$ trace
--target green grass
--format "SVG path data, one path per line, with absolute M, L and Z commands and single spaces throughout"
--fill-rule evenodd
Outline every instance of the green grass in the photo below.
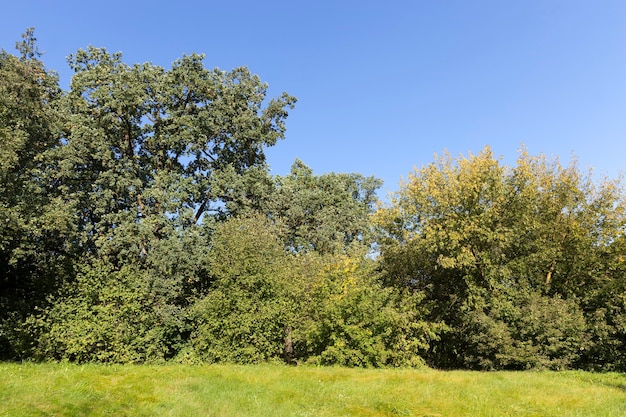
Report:
M 594 374 L 582 372 L 446 372 L 427 369 L 417 370 L 371 370 L 337 368 L 291 367 L 266 365 L 254 366 L 191 366 L 175 365 L 153 366 L 120 366 L 53 364 L 18 364 L 0 363 L 0 416 L 301 416 L 626 416 L 626 374 Z

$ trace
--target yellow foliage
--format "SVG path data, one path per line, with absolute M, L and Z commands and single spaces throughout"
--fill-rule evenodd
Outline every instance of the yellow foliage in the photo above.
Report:
M 548 158 L 544 155 L 532 156 L 522 147 L 515 167 L 508 167 L 495 157 L 490 147 L 485 147 L 480 153 L 454 158 L 448 153 L 435 157 L 435 161 L 412 172 L 393 196 L 391 206 L 379 209 L 372 217 L 373 224 L 379 229 L 382 255 L 388 260 L 385 266 L 395 274 L 406 274 L 410 280 L 416 273 L 415 268 L 425 269 L 436 268 L 442 270 L 463 268 L 463 274 L 474 272 L 484 280 L 487 273 L 495 279 L 508 271 L 508 263 L 512 262 L 527 275 L 531 271 L 544 282 L 549 270 L 554 269 L 551 275 L 559 275 L 559 262 L 571 263 L 581 259 L 582 254 L 590 248 L 609 245 L 621 237 L 626 229 L 626 206 L 620 181 L 593 182 L 590 174 L 579 171 L 575 158 L 568 166 L 562 166 L 557 158 Z M 562 270 L 572 271 L 572 267 L 563 265 Z M 531 267 L 520 267 L 526 261 Z M 581 265 L 581 281 L 585 271 Z

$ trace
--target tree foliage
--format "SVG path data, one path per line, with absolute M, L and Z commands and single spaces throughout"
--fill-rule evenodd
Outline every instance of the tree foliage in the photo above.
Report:
M 210 256 L 213 283 L 208 294 L 193 306 L 193 321 L 196 325 L 191 337 L 191 349 L 180 359 L 195 361 L 253 363 L 265 361 L 308 362 L 329 365 L 362 366 L 414 366 L 422 363 L 420 355 L 437 336 L 439 328 L 421 319 L 422 312 L 416 295 L 402 294 L 391 288 L 383 288 L 377 280 L 373 261 L 356 252 L 348 255 L 332 255 L 309 252 L 297 253 L 287 250 L 281 242 L 279 228 L 260 213 L 229 219 L 217 228 L 213 237 Z
M 71 266 L 69 262 L 72 252 L 71 240 L 73 227 L 63 208 L 63 202 L 55 188 L 45 179 L 49 162 L 48 153 L 59 144 L 57 103 L 61 95 L 56 74 L 46 69 L 40 58 L 33 30 L 29 29 L 23 36 L 23 40 L 15 44 L 20 56 L 13 56 L 4 50 L 0 51 L 0 357 L 16 355 L 13 346 L 16 326 L 34 306 L 44 303 L 47 295 L 55 290 Z
M 41 359 L 69 360 L 80 363 L 91 362 L 134 363 L 167 359 L 170 341 L 167 337 L 168 323 L 162 320 L 164 307 L 151 293 L 148 282 L 141 272 L 125 266 L 118 270 L 109 265 L 98 264 L 85 266 L 77 275 L 76 280 L 63 289 L 51 307 L 40 313 L 30 317 L 27 323 L 37 342 L 26 354 Z
M 418 366 L 423 364 L 422 356 L 442 329 L 441 323 L 431 323 L 425 320 L 425 308 L 420 305 L 421 295 L 382 286 L 375 271 L 375 262 L 368 258 L 354 254 L 327 257 L 322 268 L 311 284 L 308 297 L 309 303 L 303 307 L 307 313 L 302 343 L 307 351 L 307 360 L 315 364 L 370 367 L 375 366 Z
M 284 137 L 286 118 L 296 99 L 286 94 L 268 100 L 266 84 L 243 67 L 228 71 L 205 69 L 202 54 L 184 56 L 167 69 L 148 63 L 127 65 L 120 54 L 93 47 L 78 51 L 68 59 L 74 72 L 68 92 L 60 90 L 57 75 L 44 67 L 32 29 L 17 43 L 18 56 L 0 51 L 0 358 L 122 363 L 177 361 L 253 363 L 268 361 L 350 366 L 429 366 L 481 369 L 579 368 L 622 371 L 626 369 L 626 203 L 620 181 L 596 181 L 576 166 L 521 151 L 515 166 L 506 166 L 487 147 L 476 155 L 454 158 L 447 154 L 411 174 L 388 206 L 375 211 L 380 180 L 355 173 L 313 174 L 313 169 L 296 159 L 288 175 L 271 176 L 264 150 Z
M 260 166 L 250 169 L 241 175 L 231 170 L 220 173 L 220 183 L 226 185 L 223 190 L 226 212 L 235 215 L 257 212 L 265 213 L 278 227 L 283 244 L 294 253 L 316 252 L 323 254 L 348 253 L 352 245 L 368 245 L 372 243 L 371 227 L 368 216 L 372 211 L 377 200 L 376 192 L 383 183 L 374 177 L 366 177 L 360 174 L 332 173 L 314 175 L 312 169 L 297 158 L 291 166 L 290 174 L 271 177 L 266 167 Z
M 313 251 L 322 254 L 348 253 L 351 244 L 366 245 L 371 243 L 370 228 L 368 216 L 377 200 L 375 192 L 383 183 L 374 177 L 365 177 L 360 174 L 340 174 L 332 173 L 315 176 L 311 169 L 299 160 L 295 160 L 289 175 L 275 177 L 275 191 L 267 201 L 265 210 L 283 225 L 285 245 L 294 252 Z
M 285 330 L 289 326 L 295 309 L 290 300 L 293 283 L 288 278 L 288 255 L 283 249 L 273 227 L 266 218 L 259 215 L 246 217 L 232 218 L 218 227 L 213 237 L 210 255 L 212 284 L 210 292 L 193 307 L 196 328 L 191 336 L 191 343 L 194 357 L 211 362 L 225 362 L 252 363 L 282 358 L 285 340 Z
M 219 212 L 223 206 L 219 174 L 228 169 L 240 175 L 250 168 L 264 164 L 264 147 L 273 145 L 284 136 L 284 120 L 295 99 L 286 94 L 263 105 L 268 87 L 243 67 L 229 72 L 204 69 L 203 56 L 194 54 L 177 60 L 169 71 L 151 64 L 129 66 L 123 63 L 119 53 L 111 54 L 104 49 L 90 48 L 70 56 L 70 65 L 75 71 L 70 90 L 63 100 L 68 117 L 65 126 L 66 145 L 60 148 L 57 179 L 65 194 L 72 196 L 71 204 L 81 223 L 85 247 L 104 256 L 144 256 L 161 237 L 202 223 L 205 214 Z
M 623 281 L 622 275 L 614 273 L 621 262 L 615 245 L 624 238 L 624 200 L 619 183 L 610 180 L 596 185 L 589 177 L 583 176 L 574 163 L 567 167 L 544 157 L 531 157 L 523 149 L 515 167 L 507 167 L 494 158 L 490 148 L 485 148 L 480 154 L 454 160 L 448 154 L 412 174 L 394 198 L 392 206 L 377 212 L 376 221 L 380 227 L 385 279 L 390 284 L 425 292 L 433 317 L 445 321 L 452 329 L 431 352 L 431 360 L 440 366 L 468 366 L 501 368 L 554 367 L 574 366 L 587 349 L 591 347 L 583 314 L 591 314 L 589 294 L 610 283 Z

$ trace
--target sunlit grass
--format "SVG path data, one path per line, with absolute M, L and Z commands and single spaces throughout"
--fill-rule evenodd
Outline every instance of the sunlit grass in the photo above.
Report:
M 626 416 L 626 376 L 621 374 L 594 374 L 582 372 L 446 372 L 427 369 L 417 370 L 384 370 L 274 366 L 190 366 L 176 365 L 154 366 L 120 366 L 53 364 L 0 364 L 0 416 L 306 416 Z

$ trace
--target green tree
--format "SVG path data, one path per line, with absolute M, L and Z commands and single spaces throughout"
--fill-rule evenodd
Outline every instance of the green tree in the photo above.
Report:
M 590 288 L 588 292 L 582 299 L 584 309 L 588 318 L 589 336 L 592 340 L 592 346 L 583 353 L 583 363 L 592 370 L 617 371 L 626 372 L 626 255 L 626 236 L 623 235 L 615 240 L 595 263 L 601 265 L 605 263 L 609 264 L 609 270 L 603 271 L 603 277 Z
M 371 237 L 369 217 L 377 200 L 376 191 L 383 182 L 373 177 L 365 177 L 360 174 L 342 174 L 332 173 L 316 176 L 309 167 L 297 159 L 292 166 L 290 174 L 275 177 L 275 190 L 270 199 L 266 200 L 265 209 L 272 218 L 278 220 L 283 226 L 286 246 L 295 252 L 312 251 L 322 254 L 346 253 L 352 244 L 360 244 L 369 245 L 372 241 Z
M 11 358 L 17 355 L 15 329 L 27 313 L 36 306 L 44 304 L 46 295 L 54 291 L 67 277 L 71 268 L 73 248 L 71 219 L 65 212 L 63 202 L 48 176 L 49 152 L 60 144 L 56 106 L 61 95 L 56 74 L 46 69 L 40 58 L 33 29 L 28 29 L 20 42 L 16 44 L 19 56 L 12 55 L 3 50 L 0 53 L 0 358 Z
M 227 180 L 230 172 L 242 177 L 248 171 L 262 171 L 265 166 L 264 147 L 273 145 L 284 136 L 287 109 L 293 106 L 295 99 L 288 95 L 266 101 L 267 86 L 243 67 L 229 72 L 204 69 L 202 55 L 183 56 L 168 70 L 149 64 L 126 65 L 121 55 L 90 47 L 70 57 L 70 65 L 75 71 L 69 91 L 55 102 L 61 130 L 59 143 L 47 153 L 45 179 L 58 193 L 58 201 L 68 215 L 76 232 L 70 241 L 78 251 L 72 262 L 80 273 L 59 295 L 51 298 L 55 304 L 42 309 L 24 328 L 23 335 L 28 339 L 23 350 L 45 357 L 79 360 L 143 361 L 163 359 L 175 355 L 189 335 L 187 316 L 189 306 L 206 294 L 211 284 L 208 268 L 208 253 L 214 225 L 228 214 Z M 120 323 L 128 329 L 121 338 L 113 333 L 112 323 Z M 134 322 L 126 311 L 134 311 L 144 321 Z M 113 300 L 121 299 L 129 305 L 120 311 Z M 145 325 L 154 325 L 160 328 L 145 335 Z M 80 333 L 75 330 L 84 324 L 91 326 Z M 127 338 L 137 334 L 138 339 L 131 343 Z M 85 356 L 76 356 L 81 349 Z
M 581 365 L 581 355 L 592 346 L 587 338 L 575 338 L 574 333 L 587 331 L 587 325 L 580 315 L 590 313 L 585 302 L 590 292 L 617 278 L 613 271 L 615 266 L 614 245 L 624 231 L 624 201 L 618 182 L 608 181 L 597 184 L 581 174 L 575 164 L 563 168 L 556 160 L 530 156 L 523 150 L 514 168 L 505 167 L 494 156 L 487 147 L 478 155 L 455 159 L 448 155 L 413 173 L 395 196 L 391 207 L 379 211 L 375 217 L 381 232 L 382 265 L 386 283 L 425 292 L 425 299 L 432 307 L 432 318 L 445 321 L 452 329 L 431 351 L 430 360 L 439 366 L 463 366 L 524 368 L 530 366 L 562 367 Z M 484 334 L 489 330 L 495 342 L 497 333 L 512 341 L 499 344 L 487 353 Z M 524 331 L 529 324 L 522 319 L 528 311 L 542 311 L 534 316 L 539 320 L 553 320 L 534 326 L 535 331 Z M 541 364 L 520 358 L 533 356 L 535 347 L 545 353 Z M 502 349 L 514 342 L 515 346 L 530 347 L 526 352 L 505 353 Z M 561 348 L 553 353 L 547 343 Z
M 581 357 L 591 346 L 589 327 L 577 299 L 563 299 L 557 296 L 545 296 L 536 291 L 531 291 L 518 288 L 505 295 L 501 294 L 489 298 L 487 307 L 469 311 L 460 324 L 468 342 L 463 353 L 465 366 L 481 369 L 513 369 L 517 370 L 550 368 L 557 370 L 575 367 L 581 363 Z
M 263 147 L 273 145 L 284 136 L 286 109 L 294 104 L 295 98 L 284 94 L 263 107 L 267 86 L 243 67 L 230 72 L 204 69 L 203 56 L 194 54 L 176 61 L 171 70 L 148 64 L 130 66 L 121 62 L 121 54 L 110 54 L 105 49 L 89 48 L 70 57 L 70 65 L 75 71 L 70 90 L 64 101 L 68 118 L 66 124 L 66 145 L 60 148 L 58 178 L 66 195 L 71 196 L 71 204 L 80 220 L 85 248 L 102 256 L 142 256 L 149 252 L 152 244 L 164 236 L 201 223 L 207 213 L 219 212 L 223 207 L 219 173 L 228 169 L 240 175 L 250 168 L 265 163 Z
M 256 363 L 271 360 L 282 360 L 296 309 L 292 298 L 296 284 L 288 276 L 290 258 L 283 248 L 273 226 L 265 216 L 252 214 L 230 219 L 217 227 L 213 237 L 211 251 L 209 255 L 212 283 L 207 295 L 193 306 L 194 331 L 191 336 L 191 346 L 190 357 L 210 362 Z

